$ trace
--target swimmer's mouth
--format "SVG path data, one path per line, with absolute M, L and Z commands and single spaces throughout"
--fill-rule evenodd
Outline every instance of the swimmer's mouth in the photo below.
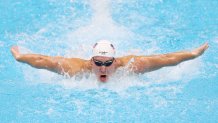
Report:
M 107 75 L 100 75 L 100 81 L 102 82 L 106 82 L 107 80 Z
M 107 77 L 107 75 L 102 75 L 99 77 Z

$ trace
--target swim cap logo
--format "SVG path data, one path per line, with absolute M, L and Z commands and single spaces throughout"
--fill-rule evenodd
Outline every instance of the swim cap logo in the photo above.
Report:
M 103 55 L 104 55 L 109 52 L 103 51 L 98 52 Z

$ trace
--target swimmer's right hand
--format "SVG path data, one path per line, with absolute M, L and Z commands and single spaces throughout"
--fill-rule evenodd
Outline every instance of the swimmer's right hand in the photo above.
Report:
M 203 54 L 208 48 L 209 46 L 207 41 L 206 43 L 205 43 L 199 47 L 195 49 L 191 52 L 195 57 L 197 57 Z
M 19 59 L 21 55 L 19 51 L 19 47 L 17 46 L 12 46 L 11 48 L 11 52 L 15 59 L 18 60 L 19 60 Z

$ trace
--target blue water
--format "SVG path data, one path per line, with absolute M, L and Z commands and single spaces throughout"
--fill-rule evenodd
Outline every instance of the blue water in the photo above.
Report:
M 197 0 L 193 1 L 187 0 L 120 0 L 116 1 L 104 0 L 99 1 L 95 0 L 39 0 L 35 1 L 27 0 L 21 0 L 17 1 L 11 0 L 4 1 L 0 0 L 0 122 L 5 123 L 9 123 L 18 122 L 23 123 L 32 122 L 36 123 L 53 122 L 157 122 L 176 122 L 187 123 L 185 122 L 209 123 L 218 122 L 218 58 L 217 54 L 218 44 L 218 0 Z M 81 79 L 73 78 L 69 79 L 44 70 L 35 69 L 25 64 L 19 63 L 15 61 L 10 52 L 10 48 L 13 44 L 22 47 L 22 53 L 35 53 L 54 56 L 59 55 L 67 57 L 78 57 L 89 59 L 91 54 L 91 47 L 98 39 L 108 39 L 112 41 L 116 48 L 117 52 L 117 56 L 132 54 L 144 55 L 165 53 L 186 50 L 190 50 L 199 46 L 206 41 L 209 43 L 209 48 L 200 58 L 185 62 L 174 67 L 163 68 L 154 72 L 148 73 L 141 75 L 129 76 L 121 71 L 111 81 L 106 84 L 98 84 L 94 77 Z

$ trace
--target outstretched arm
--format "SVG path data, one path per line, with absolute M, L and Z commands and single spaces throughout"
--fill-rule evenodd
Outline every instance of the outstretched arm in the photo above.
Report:
M 195 58 L 203 54 L 204 52 L 208 47 L 208 43 L 206 43 L 191 51 L 185 51 L 172 53 L 166 54 L 157 55 L 147 56 L 131 56 L 123 57 L 122 59 L 123 63 L 127 63 L 127 62 L 132 59 L 134 60 L 130 63 L 129 68 L 136 73 L 141 73 L 148 72 L 159 69 L 166 66 L 173 66 L 178 64 L 184 61 L 190 60 Z
M 14 46 L 11 48 L 11 52 L 15 59 L 20 62 L 29 64 L 30 65 L 33 67 L 40 69 L 47 69 L 47 70 L 61 74 L 65 74 L 66 73 L 70 75 L 71 76 L 75 75 L 77 73 L 83 71 L 81 70 L 86 70 L 90 69 L 87 67 L 89 66 L 88 63 L 90 63 L 86 60 L 84 60 L 77 58 L 71 58 L 55 57 L 48 56 L 36 54 L 21 54 L 19 51 L 19 50 L 18 46 Z

